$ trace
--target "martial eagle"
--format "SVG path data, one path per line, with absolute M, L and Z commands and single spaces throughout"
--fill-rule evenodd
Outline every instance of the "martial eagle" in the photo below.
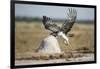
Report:
M 64 40 L 65 43 L 70 45 L 69 42 L 68 37 L 66 36 L 73 26 L 74 22 L 75 23 L 77 15 L 77 11 L 74 9 L 70 8 L 68 9 L 67 18 L 64 23 L 63 22 L 61 27 L 57 25 L 57 24 L 53 22 L 51 18 L 46 16 L 43 16 L 43 24 L 45 28 L 46 29 L 51 31 L 52 32 L 51 35 L 56 36 L 54 37 L 61 36 L 63 37 L 65 41 Z

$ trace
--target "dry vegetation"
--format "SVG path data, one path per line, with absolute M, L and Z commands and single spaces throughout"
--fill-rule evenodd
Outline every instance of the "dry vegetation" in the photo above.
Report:
M 38 56 L 35 52 L 35 51 L 39 46 L 42 40 L 43 39 L 49 35 L 50 31 L 46 30 L 45 29 L 42 23 L 34 22 L 16 22 L 15 25 L 16 23 L 15 32 L 15 55 L 16 59 L 19 58 L 25 59 L 26 57 L 30 59 L 30 57 L 34 59 L 41 59 L 36 57 L 39 57 L 41 56 L 39 54 Z M 71 44 L 71 48 L 70 46 L 66 46 L 63 42 L 63 39 L 59 38 L 58 38 L 60 46 L 62 51 L 65 52 L 65 53 L 62 53 L 64 54 L 57 57 L 56 55 L 56 58 L 62 57 L 62 58 L 67 56 L 68 58 L 68 52 L 66 56 L 66 51 L 67 52 L 77 51 L 80 52 L 85 53 L 94 52 L 94 25 L 92 24 L 80 24 L 76 23 L 73 27 L 70 33 L 69 31 L 69 34 L 74 34 L 74 36 L 73 37 L 69 37 L 69 38 Z M 45 59 L 43 58 L 49 59 L 49 58 L 52 59 L 54 58 L 51 56 L 48 58 L 48 56 L 43 56 L 41 58 Z M 71 52 L 69 56 L 70 58 L 71 56 Z M 36 56 L 35 58 L 34 55 Z M 80 56 L 82 55 L 77 55 Z

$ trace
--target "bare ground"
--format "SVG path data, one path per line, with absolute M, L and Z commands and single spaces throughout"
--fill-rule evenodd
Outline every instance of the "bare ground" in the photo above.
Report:
M 15 61 L 15 65 L 29 65 L 42 64 L 46 64 L 59 63 L 66 63 L 75 62 L 79 62 L 90 61 L 94 61 L 94 54 L 93 53 L 89 53 L 87 54 L 83 54 L 83 56 L 81 57 L 75 57 L 77 58 L 74 57 L 66 59 L 64 58 L 60 59 L 62 58 L 58 59 L 54 59 L 44 60 L 17 60 Z

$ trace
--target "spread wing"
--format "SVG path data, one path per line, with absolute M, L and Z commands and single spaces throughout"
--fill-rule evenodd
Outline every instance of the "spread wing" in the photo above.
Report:
M 62 31 L 66 34 L 70 31 L 72 27 L 75 22 L 77 14 L 77 11 L 74 9 L 70 8 L 69 10 L 68 8 L 68 14 L 67 12 L 68 18 L 65 22 L 66 23 L 63 23 L 62 27 Z
M 58 32 L 60 29 L 60 27 L 56 25 L 56 24 L 52 22 L 52 19 L 46 16 L 43 16 L 43 23 L 45 27 L 45 29 L 49 30 L 53 32 Z

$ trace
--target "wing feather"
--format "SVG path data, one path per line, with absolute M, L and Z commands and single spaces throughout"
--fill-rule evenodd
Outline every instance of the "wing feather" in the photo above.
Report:
M 70 31 L 72 27 L 76 20 L 77 13 L 75 9 L 70 8 L 69 10 L 68 8 L 68 14 L 67 12 L 68 18 L 63 24 L 62 27 L 62 31 L 66 34 Z
M 58 32 L 60 29 L 60 27 L 56 25 L 56 24 L 52 22 L 51 18 L 47 17 L 48 16 L 43 16 L 43 23 L 45 27 L 45 29 L 47 29 L 53 32 Z

